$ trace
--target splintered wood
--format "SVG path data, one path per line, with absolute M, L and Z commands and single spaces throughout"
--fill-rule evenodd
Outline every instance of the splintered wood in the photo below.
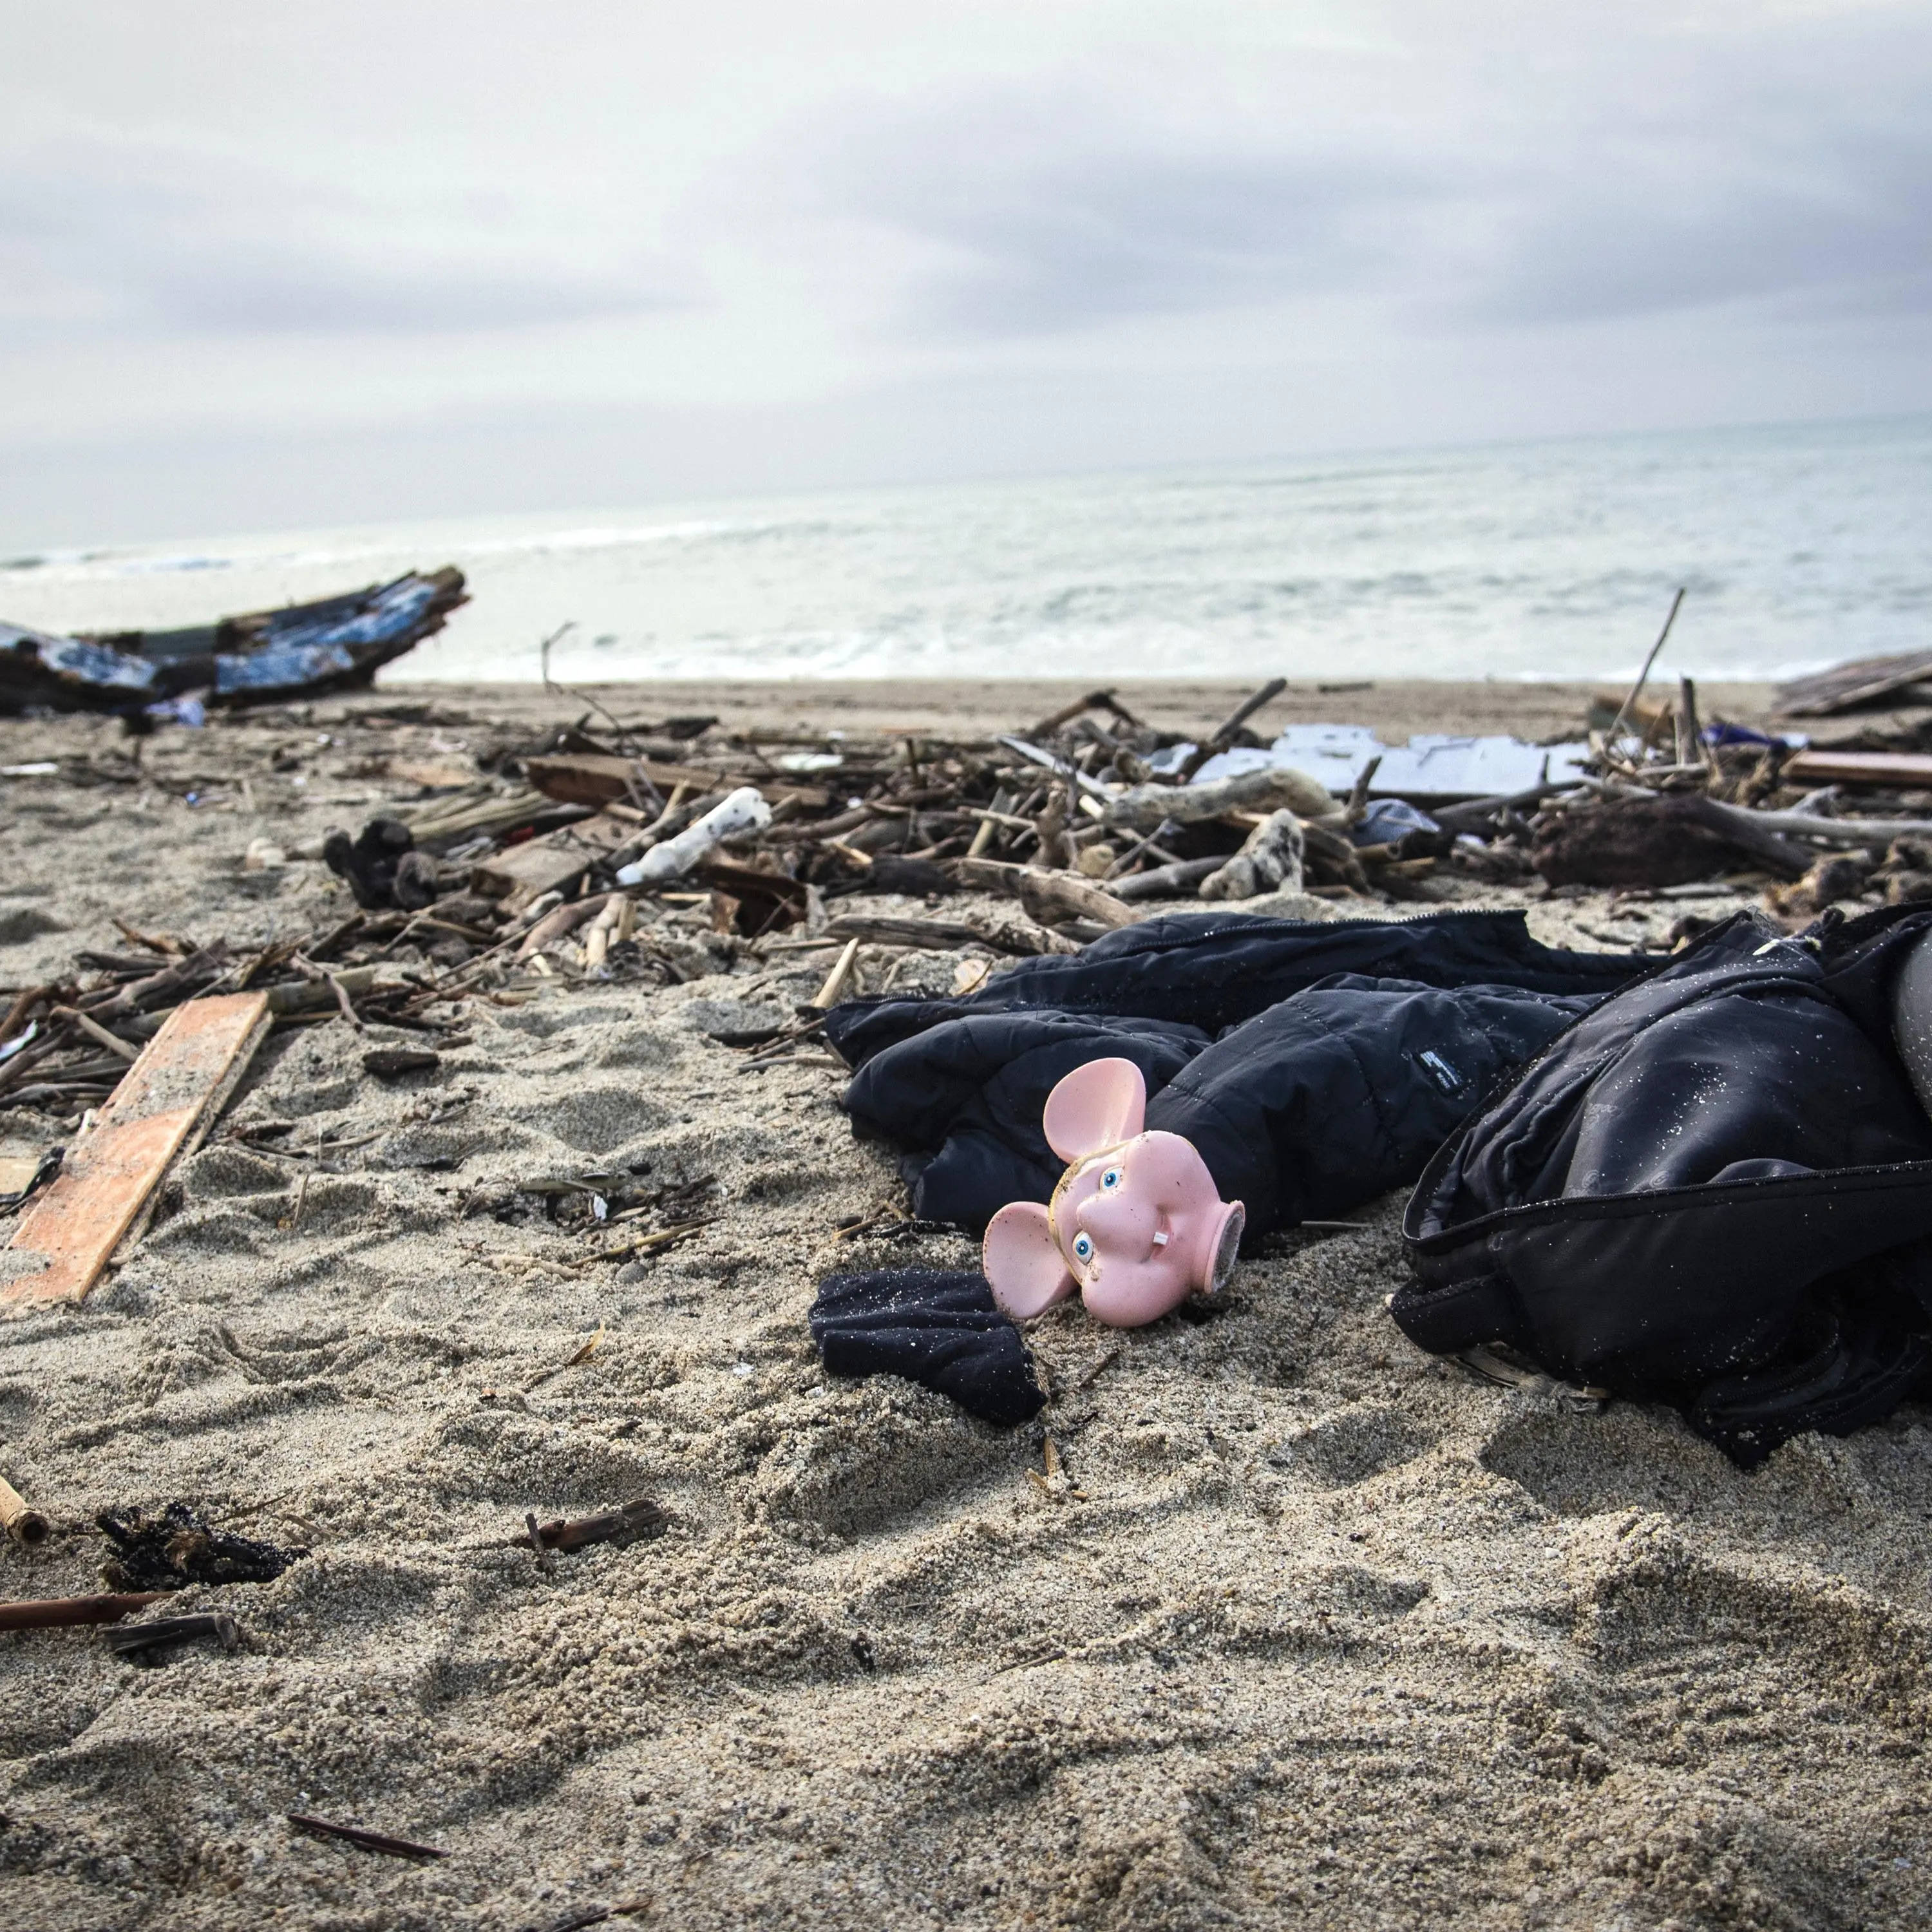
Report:
M 268 995 L 258 992 L 187 1001 L 174 1010 L 103 1108 L 93 1127 L 75 1142 L 58 1176 L 22 1216 L 9 1246 L 0 1290 L 0 1317 L 18 1317 L 46 1306 L 81 1300 L 124 1238 L 144 1225 L 154 1190 L 174 1160 L 197 1146 L 244 1070 L 270 1023 Z
M 560 890 L 575 884 L 598 860 L 607 857 L 635 836 L 636 827 L 608 813 L 601 814 L 511 847 L 478 865 L 473 881 L 478 890 L 518 910 L 548 891 Z

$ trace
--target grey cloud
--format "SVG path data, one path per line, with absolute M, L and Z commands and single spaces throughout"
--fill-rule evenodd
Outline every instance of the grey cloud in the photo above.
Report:
M 1674 179 L 1642 158 L 1554 190 L 1516 231 L 1477 305 L 1484 318 L 1540 322 L 1617 317 L 1754 298 L 1779 298 L 1814 307 L 1920 309 L 1932 304 L 1932 128 L 1884 141 L 1857 132 L 1832 130 L 1802 157 L 1740 155 L 1719 178 Z
M 954 251 L 954 265 L 926 273 L 913 298 L 911 321 L 919 328 L 966 334 L 1046 334 L 1126 316 L 1209 310 L 1253 300 L 1359 285 L 1396 258 L 1436 191 L 1422 168 L 1382 158 L 1270 152 L 1083 117 L 1058 100 L 975 104 L 935 127 L 887 130 L 839 171 L 835 189 L 858 212 Z
M 838 159 L 821 171 L 822 193 L 944 251 L 920 273 L 907 308 L 911 328 L 945 336 L 1044 335 L 1120 318 L 1367 291 L 1414 327 L 1565 325 L 1748 302 L 1778 314 L 1918 311 L 1932 302 L 1932 124 L 1919 105 L 1932 92 L 1932 22 L 1898 17 L 1868 29 L 1854 22 L 1768 20 L 1671 40 L 1640 35 L 1552 77 L 1507 58 L 1428 80 L 1411 115 L 1384 116 L 1382 145 L 1369 146 L 1361 121 L 1280 102 L 1279 142 L 1250 120 L 1175 122 L 1062 89 L 971 96 L 916 120 L 890 113 L 858 126 Z
M 508 327 L 674 304 L 680 292 L 635 271 L 586 267 L 462 208 L 365 207 L 341 194 L 293 187 L 256 172 L 177 154 L 137 155 L 74 147 L 21 158 L 0 184 L 0 253 L 14 299 L 0 288 L 0 327 L 16 337 L 54 327 L 110 331 L 393 332 Z

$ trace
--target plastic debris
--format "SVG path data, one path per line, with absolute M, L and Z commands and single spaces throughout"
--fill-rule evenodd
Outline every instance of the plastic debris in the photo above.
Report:
M 721 842 L 734 836 L 760 830 L 771 823 L 771 808 L 756 788 L 746 785 L 733 791 L 719 804 L 676 836 L 651 848 L 638 860 L 620 868 L 615 875 L 620 885 L 632 886 L 680 876 L 695 866 Z

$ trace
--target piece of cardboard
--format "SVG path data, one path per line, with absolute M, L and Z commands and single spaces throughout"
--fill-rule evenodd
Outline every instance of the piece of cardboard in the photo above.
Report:
M 122 1241 L 145 1228 L 155 1189 L 174 1160 L 199 1144 L 234 1089 L 271 1023 L 268 995 L 256 992 L 188 1001 L 176 1007 L 128 1072 L 88 1131 L 74 1142 L 58 1177 L 23 1211 L 0 1268 L 0 1316 L 13 1318 L 52 1305 L 78 1302 L 86 1295 Z

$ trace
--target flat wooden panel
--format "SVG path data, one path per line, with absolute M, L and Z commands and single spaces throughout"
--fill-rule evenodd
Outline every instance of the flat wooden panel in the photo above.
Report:
M 1780 776 L 1791 784 L 1845 784 L 1914 788 L 1932 787 L 1932 756 L 1916 754 L 1808 749 L 1797 753 L 1786 762 Z
M 92 1130 L 74 1143 L 59 1176 L 22 1216 L 8 1250 L 7 1279 L 0 1282 L 0 1310 L 11 1316 L 84 1298 L 124 1238 L 144 1222 L 152 1192 L 176 1156 L 198 1144 L 242 1073 L 269 1024 L 268 995 L 258 992 L 189 1001 L 175 1009 L 101 1110 Z

